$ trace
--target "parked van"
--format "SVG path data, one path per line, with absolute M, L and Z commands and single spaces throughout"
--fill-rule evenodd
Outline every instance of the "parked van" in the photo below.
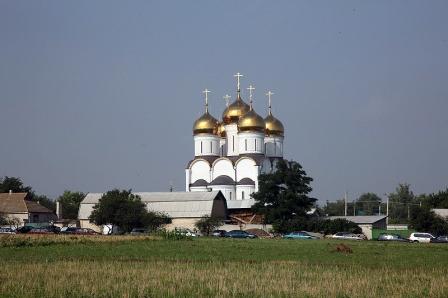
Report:
M 431 239 L 435 238 L 432 234 L 428 233 L 421 233 L 417 232 L 415 233 L 411 233 L 410 237 L 409 238 L 410 241 L 416 243 L 430 243 Z

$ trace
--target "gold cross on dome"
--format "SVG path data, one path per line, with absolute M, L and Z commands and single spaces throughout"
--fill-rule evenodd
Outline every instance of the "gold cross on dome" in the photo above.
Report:
M 206 112 L 208 112 L 208 93 L 212 92 L 207 89 L 205 89 L 202 93 L 206 94 L 205 95 L 205 100 Z
M 252 91 L 255 90 L 255 86 L 254 88 L 252 85 L 248 85 L 250 86 L 246 89 L 249 90 L 249 97 L 251 103 L 252 101 L 252 95 L 253 95 Z
M 223 97 L 224 101 L 225 100 L 227 108 L 229 105 L 229 99 L 232 97 L 227 94 L 224 96 Z
M 243 75 L 238 72 L 238 73 L 233 76 L 237 78 L 237 89 L 239 92 L 240 88 L 240 77 L 243 77 Z
M 266 94 L 268 97 L 268 102 L 269 114 L 271 114 L 271 97 L 274 93 L 270 91 L 269 90 Z

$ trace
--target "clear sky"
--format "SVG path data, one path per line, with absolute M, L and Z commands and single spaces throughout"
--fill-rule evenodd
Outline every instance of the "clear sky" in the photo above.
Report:
M 203 111 L 203 89 L 208 87 L 211 112 L 219 118 L 225 106 L 222 97 L 227 93 L 235 97 L 234 73 L 243 72 L 242 86 L 254 85 L 255 110 L 265 116 L 267 101 L 265 94 L 268 89 L 273 90 L 273 113 L 284 123 L 286 130 L 285 149 L 286 157 L 300 162 L 313 179 L 313 194 L 321 201 L 339 199 L 347 189 L 351 199 L 363 192 L 390 193 L 400 183 L 410 183 L 415 193 L 435 192 L 448 186 L 448 1 L 107 1 L 34 1 L 0 0 L 0 175 L 19 176 L 39 193 L 55 198 L 66 189 L 87 192 L 103 192 L 115 187 L 143 191 L 167 191 L 171 180 L 176 190 L 184 191 L 185 164 L 193 157 L 192 123 Z M 247 100 L 247 89 L 242 96 Z

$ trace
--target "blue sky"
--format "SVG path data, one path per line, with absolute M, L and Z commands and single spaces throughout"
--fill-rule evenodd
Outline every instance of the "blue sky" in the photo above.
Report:
M 193 156 L 192 123 L 203 111 L 202 89 L 210 88 L 210 110 L 218 118 L 224 109 L 223 94 L 235 95 L 234 73 L 243 72 L 242 86 L 255 85 L 254 102 L 256 111 L 265 116 L 267 100 L 264 95 L 267 89 L 273 90 L 273 111 L 286 127 L 285 152 L 287 158 L 299 161 L 313 180 L 313 194 L 322 202 L 342 197 L 345 190 L 353 198 L 364 192 L 391 193 L 399 183 L 410 183 L 415 193 L 435 192 L 448 186 L 448 120 L 446 113 L 448 106 L 448 1 L 106 1 L 0 1 L 0 125 L 2 132 L 0 151 L 0 175 L 19 176 L 39 193 L 56 197 L 66 189 L 86 192 L 105 191 L 115 187 L 144 191 L 166 191 L 172 181 L 176 190 L 184 190 L 184 167 Z

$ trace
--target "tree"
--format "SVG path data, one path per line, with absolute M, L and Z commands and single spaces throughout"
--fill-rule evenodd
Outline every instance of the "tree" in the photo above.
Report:
M 444 235 L 448 233 L 448 222 L 439 216 L 436 215 L 430 208 L 426 207 L 421 208 L 419 207 L 412 207 L 412 214 L 410 224 L 411 228 L 416 229 L 414 230 L 421 231 L 430 232 L 436 235 Z
M 1 213 L 0 214 L 0 225 L 6 225 L 7 223 L 7 219 L 5 215 Z
M 223 221 L 220 219 L 215 217 L 203 216 L 202 218 L 195 223 L 196 228 L 204 235 L 210 235 L 211 232 L 223 224 Z
M 259 191 L 251 195 L 255 199 L 255 203 L 252 208 L 255 212 L 263 215 L 265 223 L 274 223 L 279 227 L 283 226 L 287 222 L 297 218 L 306 217 L 306 212 L 310 210 L 317 200 L 308 196 L 312 189 L 310 185 L 313 179 L 307 176 L 301 165 L 294 161 L 279 160 L 277 167 L 275 172 L 267 174 L 261 174 L 259 177 Z
M 81 202 L 85 196 L 85 194 L 81 192 L 77 192 L 65 191 L 64 192 L 57 200 L 60 204 L 61 206 L 62 218 L 67 219 L 77 219 L 78 217 L 78 213 L 79 207 Z
M 5 176 L 4 178 L 0 178 L 0 192 L 5 193 L 11 191 L 15 193 L 21 192 L 28 193 L 27 200 L 38 202 L 42 205 L 46 207 L 54 212 L 56 208 L 55 202 L 44 195 L 38 195 L 34 192 L 30 186 L 25 186 L 20 178 L 15 177 L 11 177 Z
M 166 215 L 161 216 L 160 214 L 147 211 L 144 204 L 139 196 L 132 194 L 130 190 L 121 190 L 116 189 L 106 193 L 100 198 L 99 203 L 93 207 L 93 211 L 89 218 L 93 222 L 97 225 L 103 225 L 110 224 L 113 226 L 118 226 L 123 232 L 130 232 L 133 228 L 140 227 L 158 226 L 171 221 Z
M 415 200 L 415 196 L 411 190 L 409 184 L 400 184 L 396 189 L 395 193 L 391 193 L 388 195 L 389 199 L 389 223 L 408 223 L 410 218 L 410 210 L 412 205 L 417 203 Z
M 422 195 L 418 198 L 422 201 L 422 205 L 426 206 L 430 208 L 437 208 L 448 209 L 448 188 L 446 189 L 437 193 L 435 193 L 428 195 Z
M 368 192 L 361 195 L 356 202 L 356 210 L 360 210 L 356 214 L 363 215 L 375 215 L 379 214 L 379 207 L 381 203 L 381 199 L 377 194 Z

